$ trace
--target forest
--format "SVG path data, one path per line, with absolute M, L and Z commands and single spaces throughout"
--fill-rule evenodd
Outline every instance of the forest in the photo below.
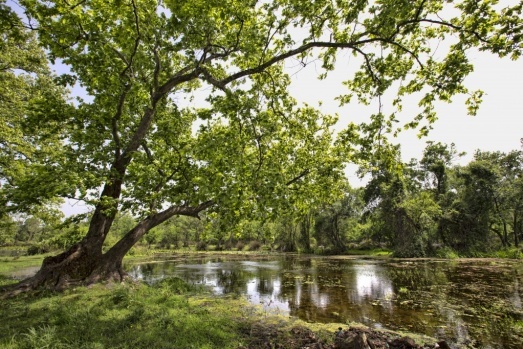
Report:
M 502 256 L 521 259 L 520 242 L 523 236 L 523 151 L 517 150 L 507 153 L 478 151 L 467 165 L 455 164 L 462 155 L 453 146 L 428 141 L 421 160 L 412 159 L 409 163 L 401 163 L 400 150 L 396 147 L 391 157 L 381 159 L 381 164 L 361 173 L 370 179 L 365 186 L 353 188 L 346 182 L 338 199 L 333 202 L 289 209 L 275 217 L 255 217 L 232 223 L 215 214 L 203 214 L 200 219 L 189 217 L 173 217 L 151 230 L 137 246 L 140 251 L 148 250 L 245 251 L 271 251 L 325 254 L 346 254 L 350 252 L 375 250 L 392 251 L 395 257 L 457 257 Z M 89 214 L 73 219 L 63 219 L 60 213 L 41 215 L 3 216 L 0 245 L 22 248 L 33 254 L 65 249 L 80 241 L 88 230 Z M 117 216 L 104 248 L 110 247 L 138 222 L 132 215 L 123 213 Z

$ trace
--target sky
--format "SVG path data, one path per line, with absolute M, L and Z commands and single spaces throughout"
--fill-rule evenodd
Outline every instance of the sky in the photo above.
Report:
M 393 142 L 401 144 L 403 160 L 407 161 L 411 158 L 419 158 L 427 140 L 439 141 L 443 143 L 455 143 L 459 152 L 464 150 L 468 154 L 464 159 L 465 163 L 470 161 L 475 150 L 506 151 L 520 149 L 520 140 L 523 136 L 523 60 L 515 61 L 480 52 L 470 55 L 476 70 L 464 81 L 471 90 L 482 89 L 485 93 L 482 104 L 476 116 L 469 116 L 464 102 L 466 97 L 458 96 L 452 104 L 440 103 L 436 106 L 439 119 L 427 138 L 418 139 L 416 131 L 403 131 Z M 337 113 L 339 117 L 339 129 L 343 128 L 349 121 L 359 122 L 368 120 L 369 115 L 377 111 L 376 106 L 366 107 L 355 103 L 341 108 L 333 98 L 341 93 L 344 88 L 340 83 L 345 75 L 343 71 L 351 68 L 341 62 L 338 67 L 325 82 L 316 78 L 319 68 L 312 66 L 293 74 L 292 94 L 299 100 L 316 107 L 319 101 L 323 101 L 320 109 L 326 113 Z M 404 122 L 410 120 L 417 112 L 415 102 L 405 106 L 399 120 Z M 386 115 L 394 110 L 385 104 L 383 110 Z

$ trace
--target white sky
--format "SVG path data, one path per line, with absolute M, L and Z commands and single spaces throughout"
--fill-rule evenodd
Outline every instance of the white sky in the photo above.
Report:
M 523 138 L 523 60 L 513 61 L 507 58 L 502 59 L 487 53 L 477 52 L 471 58 L 476 70 L 465 80 L 470 90 L 480 89 L 486 92 L 476 117 L 469 116 L 464 102 L 466 98 L 459 95 L 452 104 L 441 103 L 436 107 L 439 118 L 429 136 L 420 140 L 416 135 L 416 131 L 411 130 L 402 132 L 395 142 L 401 144 L 403 160 L 407 161 L 413 158 L 420 158 L 426 141 L 431 140 L 449 144 L 455 142 L 458 151 L 468 152 L 463 161 L 468 163 L 476 149 L 492 151 L 498 150 L 506 152 L 520 148 L 520 138 Z M 324 102 L 320 108 L 325 113 L 337 113 L 339 117 L 339 128 L 345 126 L 349 121 L 360 122 L 368 120 L 370 114 L 377 112 L 376 106 L 368 107 L 358 105 L 355 101 L 350 105 L 342 107 L 333 98 L 344 92 L 345 87 L 341 85 L 346 69 L 353 69 L 340 61 L 338 67 L 324 82 L 315 78 L 321 69 L 311 65 L 293 75 L 292 93 L 299 100 L 317 107 L 320 100 Z M 416 101 L 411 105 L 405 104 L 400 120 L 404 122 L 413 118 L 417 113 Z M 383 110 L 385 114 L 392 112 L 393 108 L 385 104 Z

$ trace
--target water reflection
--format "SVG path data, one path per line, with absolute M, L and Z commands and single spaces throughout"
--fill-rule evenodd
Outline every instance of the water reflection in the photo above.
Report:
M 523 269 L 521 264 L 502 261 L 483 261 L 459 262 L 430 260 L 393 262 L 389 261 L 282 256 L 277 258 L 254 258 L 247 260 L 229 260 L 223 257 L 215 258 L 187 259 L 182 262 L 170 262 L 135 265 L 130 269 L 133 277 L 152 283 L 167 276 L 178 276 L 191 283 L 208 286 L 217 294 L 237 293 L 245 295 L 252 303 L 261 304 L 265 311 L 277 312 L 313 322 L 344 322 L 355 321 L 379 328 L 401 329 L 422 333 L 451 341 L 456 347 L 523 348 L 522 326 L 523 318 L 521 295 L 523 284 Z

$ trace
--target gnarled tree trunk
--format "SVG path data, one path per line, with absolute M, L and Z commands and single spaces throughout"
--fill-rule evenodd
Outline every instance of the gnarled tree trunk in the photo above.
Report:
M 196 206 L 173 206 L 163 211 L 147 217 L 140 222 L 105 253 L 102 253 L 102 246 L 107 234 L 106 227 L 111 224 L 114 217 L 94 214 L 89 232 L 83 240 L 59 255 L 45 258 L 41 268 L 36 275 L 21 282 L 8 292 L 15 294 L 39 288 L 44 288 L 56 290 L 62 290 L 71 285 L 82 284 L 89 284 L 106 281 L 110 282 L 115 281 L 119 282 L 124 280 L 127 275 L 123 269 L 122 262 L 125 255 L 149 230 L 176 215 L 192 216 L 198 218 L 199 213 L 213 205 L 213 201 L 208 201 Z M 98 237 L 104 235 L 104 239 L 96 238 L 94 227 L 98 227 Z

